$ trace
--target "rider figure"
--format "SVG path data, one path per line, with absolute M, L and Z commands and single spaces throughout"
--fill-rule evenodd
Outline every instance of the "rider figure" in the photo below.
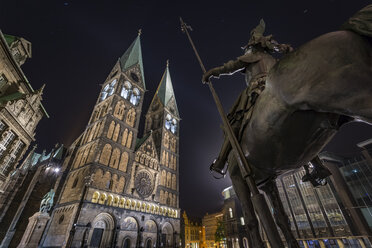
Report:
M 239 138 L 244 125 L 249 121 L 251 110 L 254 105 L 257 98 L 264 89 L 267 74 L 276 62 L 276 59 L 270 54 L 274 52 L 287 52 L 292 50 L 291 46 L 286 44 L 280 44 L 272 39 L 272 35 L 266 36 L 263 35 L 265 28 L 265 22 L 261 19 L 259 25 L 251 31 L 250 35 L 251 35 L 249 42 L 244 48 L 245 50 L 245 54 L 239 57 L 235 61 L 231 60 L 226 63 L 222 66 L 211 69 L 203 75 L 203 82 L 207 82 L 210 77 L 218 77 L 222 74 L 232 74 L 238 71 L 245 73 L 247 86 L 240 95 L 234 104 L 227 117 L 235 135 Z M 218 157 L 211 166 L 210 169 L 222 174 L 222 172 L 232 147 L 228 139 L 225 134 L 225 139 L 219 155 Z
M 242 92 L 234 104 L 227 117 L 235 135 L 239 139 L 242 135 L 242 131 L 249 120 L 251 116 L 252 109 L 258 97 L 265 87 L 266 78 L 270 70 L 277 61 L 271 54 L 275 52 L 286 53 L 294 50 L 289 44 L 280 44 L 272 38 L 272 35 L 264 36 L 265 26 L 265 22 L 261 19 L 259 25 L 251 31 L 249 43 L 244 47 L 245 54 L 237 58 L 237 60 L 230 60 L 222 66 L 214 68 L 206 72 L 203 76 L 203 82 L 207 82 L 212 77 L 218 77 L 222 74 L 232 74 L 238 71 L 245 73 L 247 86 Z M 304 166 L 306 174 L 303 178 L 303 182 L 310 181 L 314 186 L 325 185 L 325 178 L 332 174 L 323 165 L 317 155 L 311 162 L 313 169 L 310 173 L 308 164 Z M 223 170 L 229 154 L 232 148 L 229 140 L 226 135 L 219 155 L 210 167 L 210 169 L 220 174 L 224 174 Z

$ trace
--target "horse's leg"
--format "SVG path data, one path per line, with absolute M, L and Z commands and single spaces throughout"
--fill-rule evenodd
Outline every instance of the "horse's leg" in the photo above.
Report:
M 300 248 L 300 247 L 297 241 L 293 235 L 291 229 L 290 225 L 290 221 L 285 211 L 279 195 L 279 192 L 277 186 L 275 185 L 275 181 L 271 180 L 265 184 L 265 185 L 260 188 L 265 192 L 269 199 L 273 208 L 274 213 L 274 217 L 278 226 L 279 226 L 286 240 L 288 247 L 289 248 Z
M 243 211 L 243 215 L 245 219 L 246 223 L 246 228 L 247 232 L 250 237 L 249 241 L 249 247 L 259 248 L 263 248 L 265 247 L 263 243 L 260 235 L 258 221 L 256 217 L 252 203 L 250 199 L 251 197 L 251 193 L 246 183 L 242 177 L 236 161 L 234 156 L 230 156 L 230 160 L 234 160 L 229 163 L 228 168 L 233 187 L 236 194 L 240 202 Z

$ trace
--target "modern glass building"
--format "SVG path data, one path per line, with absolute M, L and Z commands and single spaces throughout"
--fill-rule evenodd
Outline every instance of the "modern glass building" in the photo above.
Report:
M 367 247 L 371 247 L 372 213 L 372 168 L 371 149 L 372 139 L 361 143 L 357 145 L 362 148 L 362 153 L 356 155 L 351 158 L 344 158 L 325 152 L 321 154 L 321 158 L 325 164 L 331 171 L 332 175 L 328 180 L 327 185 L 315 188 L 308 182 L 302 182 L 301 178 L 306 174 L 303 168 L 286 173 L 277 178 L 276 182 L 283 205 L 290 220 L 292 231 L 302 247 L 306 248 L 317 247 L 359 247 L 363 248 Z

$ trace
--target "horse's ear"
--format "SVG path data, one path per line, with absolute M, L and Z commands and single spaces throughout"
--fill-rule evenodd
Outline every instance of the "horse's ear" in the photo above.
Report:
M 260 20 L 260 24 L 259 25 L 263 27 L 264 30 L 266 25 L 264 20 L 262 17 Z

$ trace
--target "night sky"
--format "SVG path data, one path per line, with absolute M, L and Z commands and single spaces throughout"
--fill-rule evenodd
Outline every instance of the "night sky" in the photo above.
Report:
M 195 30 L 191 34 L 203 60 L 207 68 L 218 66 L 242 54 L 241 47 L 247 43 L 251 29 L 255 27 L 262 17 L 266 22 L 266 34 L 273 34 L 275 39 L 282 43 L 289 43 L 296 47 L 324 33 L 336 30 L 346 19 L 372 1 L 354 0 L 268 1 L 181 1 L 103 1 L 11 0 L 0 0 L 0 27 L 3 33 L 19 36 L 31 41 L 33 57 L 22 66 L 25 74 L 35 89 L 46 83 L 43 103 L 51 119 L 44 118 L 39 124 L 36 137 L 39 151 L 45 149 L 50 150 L 57 142 L 68 145 L 83 132 L 99 93 L 100 87 L 117 60 L 125 51 L 136 37 L 138 28 L 142 28 L 142 48 L 147 91 L 143 108 L 145 114 L 165 68 L 166 60 L 170 59 L 170 71 L 179 110 L 182 119 L 180 134 L 180 207 L 193 216 L 199 216 L 219 210 L 222 204 L 221 191 L 231 184 L 230 179 L 217 180 L 211 177 L 208 169 L 210 164 L 217 155 L 222 141 L 221 122 L 207 85 L 201 84 L 201 70 L 186 37 L 180 30 L 179 15 Z M 326 149 L 339 154 L 352 154 L 358 151 L 356 143 L 372 137 L 372 127 L 362 123 L 354 123 L 343 127 Z M 243 76 L 239 74 L 213 81 L 227 111 L 245 84 Z M 142 131 L 143 118 L 140 125 Z

